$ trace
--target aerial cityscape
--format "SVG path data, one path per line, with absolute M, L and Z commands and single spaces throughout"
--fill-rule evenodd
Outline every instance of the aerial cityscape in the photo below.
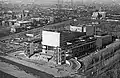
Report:
M 120 0 L 0 0 L 0 78 L 120 78 Z

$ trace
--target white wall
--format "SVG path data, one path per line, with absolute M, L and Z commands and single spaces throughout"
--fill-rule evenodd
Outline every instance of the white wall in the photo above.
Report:
M 42 31 L 42 44 L 45 45 L 49 46 L 58 47 L 60 46 L 60 33 L 56 32 L 46 31 Z

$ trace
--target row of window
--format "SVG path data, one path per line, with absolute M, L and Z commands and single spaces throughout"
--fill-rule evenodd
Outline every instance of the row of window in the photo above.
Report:
M 89 63 L 89 67 L 87 68 L 90 68 L 92 66 L 90 65 L 95 66 L 93 64 L 95 64 L 100 61 L 105 60 L 107 60 L 113 56 L 115 54 L 113 52 L 109 52 L 113 50 L 111 49 L 110 51 L 110 47 L 108 50 L 107 47 L 101 55 L 93 55 L 92 59 Z M 119 50 L 118 49 L 118 51 L 119 51 Z M 114 52 L 115 52 L 115 51 L 114 50 Z
M 80 46 L 73 49 L 72 48 L 72 52 L 76 54 L 77 55 L 83 54 L 84 55 L 86 50 L 87 52 L 90 48 L 91 49 L 95 47 L 95 42 L 90 42 L 92 43 L 88 43 Z

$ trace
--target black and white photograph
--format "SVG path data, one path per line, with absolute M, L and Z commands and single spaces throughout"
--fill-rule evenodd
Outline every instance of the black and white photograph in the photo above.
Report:
M 0 0 L 0 78 L 120 78 L 120 0 Z

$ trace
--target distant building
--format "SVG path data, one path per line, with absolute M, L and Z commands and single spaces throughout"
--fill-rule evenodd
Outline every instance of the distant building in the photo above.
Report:
M 92 17 L 94 19 L 102 19 L 106 17 L 106 12 L 93 12 Z

